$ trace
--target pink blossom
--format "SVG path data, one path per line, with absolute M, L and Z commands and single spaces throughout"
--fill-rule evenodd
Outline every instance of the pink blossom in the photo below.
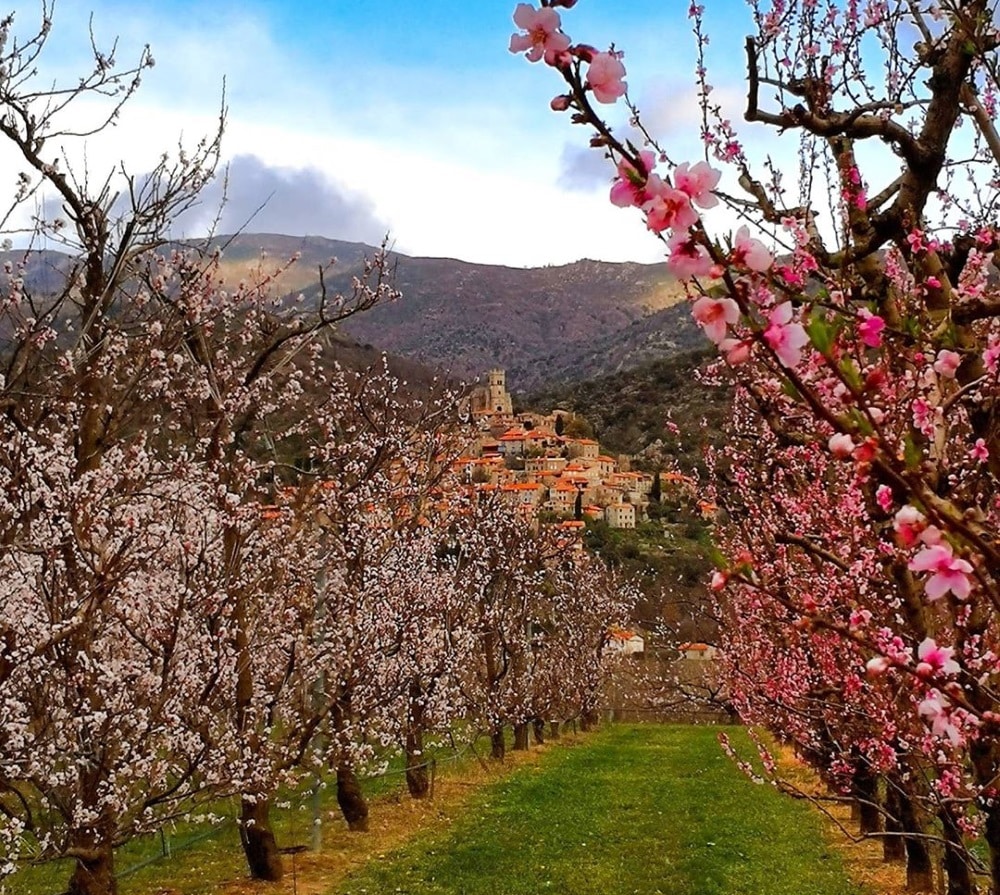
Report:
M 885 323 L 882 317 L 876 315 L 865 309 L 861 309 L 858 315 L 862 317 L 862 322 L 858 327 L 858 335 L 862 342 L 869 347 L 876 348 L 880 347 L 882 342 L 882 333 L 885 327 Z
M 751 347 L 751 342 L 748 340 L 742 340 L 729 338 L 722 340 L 719 344 L 719 349 L 724 354 L 726 362 L 731 366 L 737 366 L 744 363 L 749 359 Z
M 929 676 L 933 674 L 953 675 L 958 674 L 961 670 L 960 666 L 953 658 L 955 652 L 954 648 L 939 647 L 933 638 L 927 637 L 919 644 L 917 654 L 919 662 L 915 669 L 920 676 Z
M 626 73 L 624 66 L 616 54 L 605 52 L 594 54 L 587 72 L 586 81 L 593 91 L 596 99 L 602 103 L 613 103 L 627 91 L 627 84 L 622 80 Z
M 848 434 L 836 433 L 829 438 L 828 447 L 832 455 L 837 459 L 844 460 L 850 458 L 855 448 L 852 437 Z
M 914 426 L 918 429 L 925 435 L 929 437 L 933 435 L 934 427 L 934 411 L 926 399 L 919 397 L 912 402 L 912 407 Z
M 673 175 L 673 180 L 676 188 L 687 194 L 692 202 L 706 209 L 716 206 L 719 200 L 712 192 L 717 185 L 721 176 L 721 172 L 711 168 L 706 162 L 703 161 L 689 167 L 688 163 L 683 163 L 677 166 Z
M 647 180 L 645 187 L 647 199 L 642 206 L 647 218 L 647 227 L 652 231 L 658 233 L 666 229 L 686 230 L 698 221 L 698 214 L 694 209 L 687 194 L 670 186 L 657 175 L 653 174 Z
M 667 245 L 670 252 L 667 263 L 668 267 L 674 275 L 683 280 L 688 278 L 706 275 L 712 270 L 713 262 L 705 247 L 685 233 L 676 233 L 668 241 Z
M 995 338 L 991 338 L 987 348 L 983 351 L 983 361 L 989 373 L 996 374 L 1000 365 L 1000 340 Z
M 876 493 L 876 501 L 881 509 L 885 512 L 889 511 L 893 502 L 892 491 L 889 486 L 883 484 L 878 486 Z
M 727 298 L 713 298 L 709 296 L 702 296 L 693 303 L 692 310 L 694 319 L 701 325 L 709 339 L 718 345 L 725 339 L 728 325 L 735 324 L 739 319 L 740 314 L 739 307 L 733 299 Z
M 764 333 L 764 338 L 777 357 L 780 363 L 787 367 L 794 367 L 800 362 L 802 349 L 809 343 L 809 339 L 802 325 L 792 321 L 793 309 L 791 302 L 784 302 L 773 309 L 769 316 L 769 325 Z
M 891 667 L 892 663 L 886 656 L 878 656 L 867 661 L 866 666 L 866 673 L 871 677 L 875 677 L 884 673 Z
M 711 591 L 720 591 L 725 588 L 728 581 L 728 576 L 725 572 L 717 570 L 713 573 L 710 584 Z
M 972 588 L 968 576 L 973 570 L 972 566 L 965 560 L 954 556 L 951 545 L 945 542 L 924 547 L 907 565 L 911 571 L 935 573 L 925 582 L 925 590 L 928 600 L 935 601 L 951 591 L 958 600 L 966 600 Z
M 644 171 L 640 171 L 626 159 L 620 160 L 617 167 L 617 177 L 611 189 L 610 197 L 611 203 L 619 207 L 640 206 L 649 198 L 646 188 L 646 182 L 652 172 L 655 165 L 655 154 L 651 151 L 641 151 L 640 158 Z
M 770 251 L 757 239 L 751 238 L 748 227 L 743 226 L 736 232 L 731 260 L 734 265 L 744 266 L 753 271 L 763 272 L 769 269 L 773 263 L 774 259 Z
M 930 723 L 932 734 L 939 737 L 947 737 L 954 747 L 961 745 L 963 738 L 957 726 L 951 722 L 951 704 L 947 698 L 937 690 L 933 689 L 928 697 L 921 702 L 918 707 L 918 713 Z
M 933 368 L 941 376 L 947 378 L 954 378 L 961 361 L 961 355 L 956 352 L 944 349 L 938 352 Z
M 985 440 L 982 438 L 978 438 L 973 447 L 969 452 L 970 457 L 981 462 L 986 462 L 989 457 L 989 452 Z
M 512 18 L 516 25 L 526 33 L 512 35 L 509 48 L 512 53 L 526 52 L 526 58 L 532 62 L 537 62 L 544 57 L 547 64 L 554 64 L 556 57 L 570 47 L 569 37 L 559 31 L 561 25 L 559 14 L 550 8 L 537 9 L 526 3 L 518 3 Z
M 852 631 L 871 623 L 872 615 L 872 611 L 865 609 L 856 609 L 851 612 L 849 619 L 849 625 Z

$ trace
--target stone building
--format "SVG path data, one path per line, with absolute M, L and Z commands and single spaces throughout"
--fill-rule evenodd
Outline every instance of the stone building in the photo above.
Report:
M 470 409 L 473 415 L 500 415 L 510 417 L 513 413 L 512 398 L 506 387 L 505 370 L 496 368 L 488 371 L 486 383 L 475 387 L 470 394 Z

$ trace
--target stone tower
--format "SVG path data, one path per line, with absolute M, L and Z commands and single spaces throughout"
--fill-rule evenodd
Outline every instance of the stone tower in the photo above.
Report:
M 489 371 L 487 381 L 487 389 L 488 393 L 487 404 L 489 412 L 507 415 L 512 415 L 512 399 L 506 388 L 505 379 L 505 370 L 495 368 Z

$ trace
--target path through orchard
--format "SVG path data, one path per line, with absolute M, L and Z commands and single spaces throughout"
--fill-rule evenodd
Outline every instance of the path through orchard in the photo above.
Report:
M 848 880 L 840 854 L 825 840 L 820 815 L 811 807 L 746 779 L 720 751 L 714 729 L 649 725 L 609 727 L 571 747 L 551 749 L 540 762 L 520 768 L 512 776 L 480 791 L 447 830 L 415 837 L 403 848 L 367 865 L 335 890 L 340 895 L 372 895 L 389 892 L 417 895 L 536 895 L 540 892 L 580 895 L 622 893 L 686 895 L 800 895 L 858 895 L 870 891 Z

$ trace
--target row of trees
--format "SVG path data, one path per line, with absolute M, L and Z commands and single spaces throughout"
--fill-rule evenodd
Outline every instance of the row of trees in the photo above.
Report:
M 885 838 L 887 855 L 905 857 L 911 890 L 932 888 L 932 843 L 939 843 L 949 892 L 1000 891 L 1000 498 L 1000 329 L 997 273 L 1000 136 L 996 128 L 999 32 L 995 4 L 984 0 L 825 2 L 782 0 L 747 3 L 756 29 L 744 44 L 748 93 L 743 116 L 759 136 L 771 129 L 797 145 L 798 177 L 783 157 L 758 157 L 716 101 L 708 75 L 706 9 L 691 4 L 705 161 L 678 164 L 644 127 L 627 95 L 622 54 L 570 42 L 556 11 L 573 0 L 543 0 L 542 9 L 518 5 L 511 48 L 555 69 L 567 87 L 551 104 L 591 130 L 591 140 L 617 167 L 611 201 L 638 209 L 669 252 L 669 267 L 690 284 L 693 315 L 721 352 L 720 371 L 739 384 L 728 446 L 713 455 L 717 500 L 729 515 L 719 534 L 720 568 L 714 580 L 731 696 L 745 719 L 766 726 L 861 804 L 862 829 Z M 712 236 L 701 213 L 722 202 L 742 221 L 735 233 Z M 631 129 L 612 130 L 597 106 L 626 105 Z M 970 846 L 984 838 L 989 858 L 982 866 Z
M 220 255 L 169 246 L 166 229 L 214 173 L 222 132 L 141 177 L 74 176 L 67 152 L 81 132 L 70 109 L 105 95 L 115 116 L 152 60 L 144 50 L 132 69 L 95 47 L 93 72 L 68 88 L 34 86 L 50 22 L 28 41 L 17 38 L 10 17 L 0 24 L 0 130 L 24 166 L 17 199 L 58 196 L 58 212 L 38 219 L 32 236 L 58 240 L 65 253 L 8 253 L 0 304 L 0 883 L 23 862 L 71 858 L 69 890 L 73 895 L 114 893 L 114 847 L 229 793 L 241 797 L 240 834 L 253 877 L 277 879 L 282 863 L 267 817 L 277 790 L 317 776 L 336 778 L 338 799 L 352 829 L 364 829 L 368 812 L 356 778 L 359 765 L 394 748 L 406 752 L 409 789 L 417 797 L 427 792 L 423 737 L 433 733 L 487 731 L 501 756 L 503 725 L 517 724 L 522 741 L 529 721 L 592 715 L 605 669 L 608 626 L 624 621 L 629 597 L 602 567 L 550 534 L 533 532 L 506 506 L 466 494 L 450 480 L 450 461 L 465 444 L 457 396 L 440 386 L 420 390 L 397 380 L 385 367 L 354 373 L 331 361 L 331 335 L 345 318 L 394 297 L 384 250 L 356 271 L 351 291 L 305 304 L 281 293 L 282 264 L 264 266 L 231 287 L 221 273 Z

